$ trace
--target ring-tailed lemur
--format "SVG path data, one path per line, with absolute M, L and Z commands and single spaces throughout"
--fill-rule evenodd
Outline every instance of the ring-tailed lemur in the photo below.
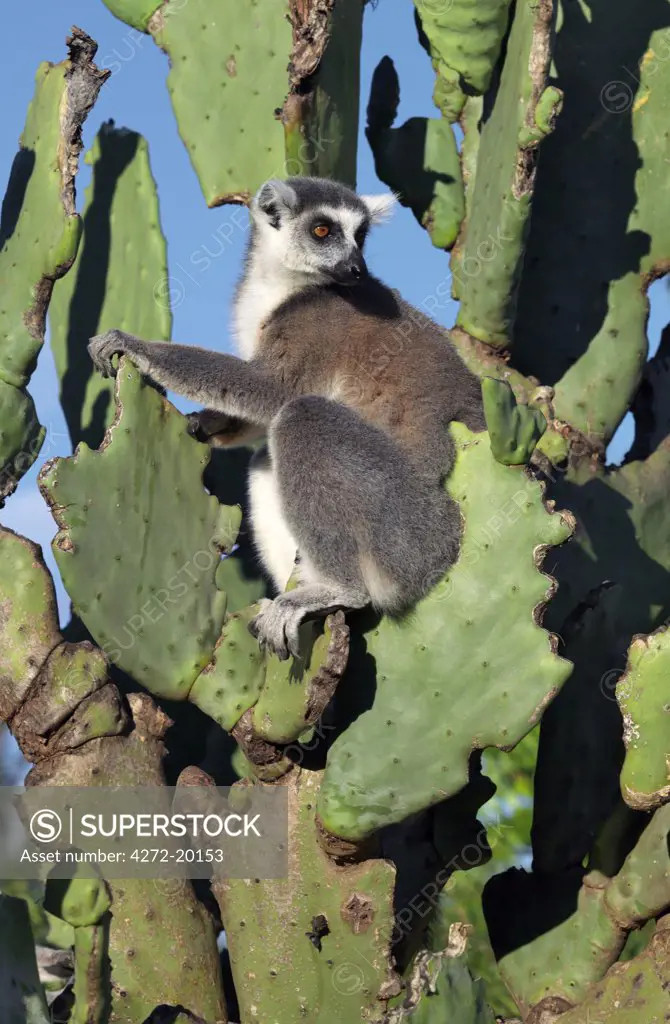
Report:
M 361 197 L 339 183 L 321 179 L 293 178 L 263 184 L 251 204 L 251 230 L 245 269 L 235 300 L 235 328 L 241 357 L 181 345 L 143 341 L 114 329 L 91 340 L 88 350 L 101 373 L 113 375 L 112 356 L 123 352 L 156 383 L 210 407 L 191 417 L 190 431 L 220 444 L 243 443 L 250 436 L 267 435 L 267 445 L 254 455 L 249 483 L 253 533 L 260 557 L 281 593 L 299 556 L 300 586 L 265 602 L 251 626 L 255 636 L 283 659 L 298 652 L 298 626 L 303 619 L 340 607 L 355 609 L 370 604 L 393 615 L 408 609 L 456 560 L 459 544 L 461 515 L 442 487 L 455 453 L 447 425 L 455 418 L 477 431 L 484 428 L 479 382 L 462 363 L 444 330 L 368 273 L 362 252 L 369 227 L 384 217 L 396 199 L 392 196 Z

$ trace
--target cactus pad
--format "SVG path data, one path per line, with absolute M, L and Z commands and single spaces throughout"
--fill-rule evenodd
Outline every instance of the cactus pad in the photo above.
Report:
M 93 168 L 93 179 L 87 191 L 83 215 L 84 232 L 80 250 L 69 275 L 55 287 L 50 308 L 51 345 L 61 386 L 60 395 L 73 446 L 83 439 L 91 447 L 97 447 L 113 417 L 113 382 L 94 372 L 86 348 L 89 338 L 115 327 L 145 339 L 168 340 L 171 333 L 170 293 L 165 240 L 161 231 L 156 186 L 150 170 L 147 143 L 139 134 L 104 123 L 85 159 Z
M 39 546 L 3 527 L 0 531 L 0 562 L 3 567 L 3 582 L 0 600 L 0 721 L 7 720 L 17 711 L 47 657 L 60 641 L 56 595 Z
M 68 270 L 76 254 L 82 225 L 75 209 L 74 172 L 81 147 L 81 126 L 108 73 L 99 71 L 92 62 L 97 45 L 80 30 L 74 30 L 69 42 L 70 58 L 56 65 L 42 64 L 37 73 L 35 90 L 3 204 L 0 228 L 0 276 L 4 293 L 0 307 L 0 422 L 5 425 L 0 432 L 0 500 L 10 494 L 39 451 L 43 439 L 32 401 L 22 389 L 31 376 L 44 339 L 45 319 L 54 281 Z
M 616 876 L 609 883 L 606 893 L 606 903 L 611 915 L 628 929 L 639 926 L 652 918 L 659 916 L 670 907 L 670 804 L 666 804 L 655 812 Z
M 460 242 L 453 268 L 461 300 L 457 323 L 476 338 L 493 345 L 504 345 L 509 343 L 532 196 L 538 140 L 527 135 L 529 126 L 536 127 L 536 109 L 542 96 L 548 70 L 551 3 L 523 0 L 516 5 L 503 68 L 492 112 L 481 130 L 477 159 L 477 168 L 465 236 Z M 544 99 L 541 123 L 551 124 L 558 105 L 558 99 L 555 95 L 553 106 Z
M 451 0 L 447 3 L 436 3 L 432 0 L 414 0 L 422 31 L 439 77 L 439 104 L 451 120 L 456 120 L 465 102 L 466 94 L 483 94 L 488 88 L 496 64 L 507 25 L 510 0 Z
M 582 1004 L 560 1015 L 561 1024 L 644 1024 L 659 1024 L 668 1018 L 668 965 L 670 961 L 670 929 L 667 918 L 657 928 L 646 950 L 632 960 L 614 965 L 602 981 L 591 990 Z
M 428 232 L 434 245 L 442 249 L 449 249 L 456 241 L 465 212 L 465 202 L 459 154 L 453 129 L 447 120 L 413 117 L 397 128 L 392 127 L 399 100 L 399 83 L 393 62 L 386 56 L 376 68 L 372 79 L 366 133 L 373 153 L 377 176 L 399 194 L 402 204 L 410 207 L 417 220 Z
M 231 731 L 245 712 L 254 705 L 264 684 L 266 669 L 266 660 L 258 644 L 249 631 L 248 625 L 258 610 L 253 606 L 227 617 L 221 635 L 214 649 L 212 661 L 198 676 L 189 694 L 189 700 L 220 724 L 224 729 Z
M 88 927 L 99 923 L 111 906 L 111 900 L 106 884 L 90 865 L 78 865 L 71 878 L 50 878 L 47 883 L 45 898 L 45 910 L 61 918 L 75 928 Z
M 547 425 L 546 418 L 540 410 L 517 403 L 512 388 L 506 380 L 487 377 L 482 380 L 482 390 L 485 416 L 493 454 L 497 461 L 505 465 L 518 465 L 527 464 L 539 440 L 545 432 Z
M 465 522 L 460 557 L 452 569 L 401 623 L 385 619 L 366 633 L 367 658 L 375 658 L 377 686 L 373 707 L 359 716 L 331 747 L 318 810 L 328 831 L 353 841 L 456 793 L 467 782 L 469 757 L 473 749 L 493 746 L 512 748 L 534 725 L 571 670 L 570 664 L 554 654 L 555 640 L 538 625 L 543 604 L 552 593 L 552 581 L 538 569 L 547 547 L 564 542 L 572 533 L 568 516 L 549 512 L 544 505 L 542 487 L 522 470 L 500 466 L 492 457 L 487 434 L 472 435 L 462 424 L 451 424 L 458 455 L 447 488 L 459 503 Z
M 151 18 L 161 5 L 161 0 L 103 0 L 106 6 L 117 18 L 142 31 L 147 31 L 149 22 Z
M 242 1020 L 257 1019 L 265 1024 L 280 1024 L 301 1019 L 331 1021 L 376 1020 L 383 1014 L 380 987 L 395 980 L 390 964 L 390 942 L 394 927 L 392 902 L 394 870 L 386 861 L 374 860 L 346 867 L 335 865 L 321 849 L 315 829 L 314 811 L 320 774 L 294 770 L 287 779 L 292 840 L 288 878 L 272 881 L 232 879 L 214 885 L 222 910 Z M 297 971 L 294 965 L 301 964 L 305 968 Z
M 670 804 L 655 813 L 614 877 L 609 879 L 598 871 L 589 872 L 582 880 L 580 868 L 553 874 L 530 874 L 514 869 L 490 879 L 484 893 L 484 907 L 492 943 L 500 962 L 500 971 L 515 999 L 524 1012 L 548 997 L 559 997 L 572 1004 L 584 1000 L 593 984 L 599 982 L 621 953 L 627 932 L 664 912 L 670 904 L 670 855 L 667 848 L 670 831 Z M 510 929 L 509 905 L 520 908 Z
M 168 87 L 180 131 L 210 208 L 226 202 L 243 202 L 269 177 L 285 175 L 284 134 L 281 122 L 273 117 L 274 111 L 282 106 L 288 89 L 287 67 L 291 50 L 292 35 L 285 5 L 271 0 L 252 0 L 242 5 L 236 0 L 224 0 L 213 7 L 207 0 L 191 0 L 187 3 L 167 1 L 151 22 L 150 29 L 157 44 L 170 55 Z
M 487 925 L 502 978 L 525 1016 L 532 1006 L 549 997 L 560 997 L 572 1003 L 582 1000 L 592 984 L 600 980 L 619 955 L 624 945 L 625 931 L 607 912 L 603 879 L 595 879 L 595 884 L 580 885 L 580 871 L 544 876 L 513 869 L 491 879 L 485 887 L 483 902 Z M 510 922 L 509 905 L 517 906 L 518 912 Z
M 319 634 L 315 623 L 305 623 L 301 628 L 301 650 L 303 657 L 282 662 L 276 657 L 269 658 L 264 686 L 253 712 L 254 732 L 269 742 L 281 744 L 294 741 L 319 718 L 335 689 L 336 685 L 346 666 L 348 650 L 348 629 L 344 624 L 344 615 L 340 612 L 326 620 L 323 631 Z
M 123 358 L 117 376 L 117 418 L 98 453 L 81 444 L 74 457 L 47 462 L 40 475 L 40 486 L 61 528 L 53 543 L 56 559 L 75 610 L 110 660 L 158 695 L 185 699 L 198 673 L 209 663 L 224 620 L 226 597 L 214 584 L 221 551 L 232 547 L 239 522 L 239 508 L 222 506 L 203 489 L 202 472 L 209 458 L 208 449 L 187 435 L 184 418 Z
M 621 787 L 624 798 L 631 807 L 641 810 L 649 810 L 670 799 L 670 709 L 668 705 L 668 679 L 670 675 L 670 631 L 665 628 L 647 637 L 637 637 L 630 646 L 627 671 L 617 685 L 616 691 L 624 722 L 624 738 L 626 754 L 621 775 Z

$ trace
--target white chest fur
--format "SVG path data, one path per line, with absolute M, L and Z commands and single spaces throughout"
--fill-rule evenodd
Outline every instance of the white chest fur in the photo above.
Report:
M 267 321 L 274 311 L 292 295 L 304 288 L 304 282 L 289 278 L 281 278 L 274 275 L 263 274 L 260 270 L 251 269 L 238 289 L 233 312 L 233 327 L 240 355 L 247 360 L 253 358 L 258 345 L 262 325 Z

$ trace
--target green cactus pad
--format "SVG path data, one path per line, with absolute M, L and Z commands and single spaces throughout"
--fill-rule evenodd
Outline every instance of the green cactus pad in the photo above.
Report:
M 75 928 L 92 926 L 99 923 L 106 912 L 110 909 L 111 899 L 104 880 L 98 876 L 90 865 L 77 865 L 76 871 L 71 878 L 50 878 L 47 882 L 44 905 L 47 911 L 61 918 Z
M 489 933 L 503 980 L 525 1017 L 532 1006 L 549 997 L 559 997 L 573 1004 L 582 1000 L 592 984 L 600 980 L 611 965 L 616 961 L 624 946 L 625 931 L 609 914 L 605 900 L 605 880 L 601 876 L 580 886 L 580 871 L 544 876 L 513 869 L 491 878 L 484 890 L 483 904 Z M 509 914 L 509 906 L 518 908 L 512 920 Z
M 249 633 L 248 624 L 257 612 L 257 607 L 252 607 L 227 617 L 221 635 L 215 647 L 212 660 L 196 679 L 189 694 L 189 700 L 220 724 L 226 731 L 231 731 L 245 712 L 254 705 L 264 684 L 266 669 L 265 658 L 256 639 Z
M 638 637 L 630 644 L 627 671 L 616 686 L 617 699 L 624 719 L 624 741 L 627 748 L 621 776 L 622 793 L 629 806 L 639 810 L 651 810 L 670 799 L 670 713 L 668 680 L 670 676 L 670 631 L 666 628 L 647 637 Z
M 161 6 L 163 0 L 103 0 L 106 6 L 115 16 L 129 25 L 142 31 L 147 31 L 150 19 Z
M 197 675 L 210 660 L 224 620 L 226 597 L 214 584 L 220 551 L 232 547 L 239 523 L 239 508 L 222 506 L 203 489 L 202 472 L 209 459 L 208 449 L 187 435 L 184 418 L 146 381 L 126 358 L 121 360 L 117 377 L 117 418 L 98 453 L 81 444 L 73 458 L 51 460 L 40 473 L 40 486 L 61 529 L 54 540 L 55 557 L 75 610 L 108 658 L 157 695 L 179 699 L 186 698 Z
M 565 542 L 572 530 L 566 515 L 549 513 L 543 502 L 541 485 L 519 469 L 503 467 L 492 458 L 487 434 L 474 435 L 457 422 L 451 428 L 457 450 L 456 464 L 448 481 L 448 491 L 459 502 L 465 522 L 460 558 L 448 575 L 401 623 L 384 619 L 366 633 L 367 659 L 375 658 L 377 687 L 373 707 L 359 716 L 331 747 L 318 810 L 327 830 L 353 841 L 456 793 L 468 780 L 468 759 L 473 749 L 494 746 L 512 748 L 533 726 L 571 671 L 571 665 L 554 654 L 555 640 L 537 624 L 543 605 L 552 591 L 552 581 L 537 568 L 547 547 Z M 352 659 L 351 671 L 361 670 Z
M 269 659 L 264 687 L 253 710 L 254 733 L 270 742 L 281 744 L 297 740 L 303 732 L 319 718 L 346 666 L 348 650 L 348 629 L 344 624 L 344 615 L 340 612 L 326 620 L 323 631 L 319 633 L 315 623 L 306 623 L 301 628 L 301 651 L 305 651 L 303 657 L 282 662 L 274 657 Z
M 42 446 L 46 433 L 39 423 L 33 400 L 25 389 L 0 381 L 0 508 L 4 498 L 8 497 L 16 488 L 21 478 L 34 461 Z
M 526 127 L 535 125 L 535 111 L 544 89 L 548 69 L 551 4 L 522 0 L 516 6 L 500 82 L 491 114 L 482 127 L 477 159 L 477 169 L 465 236 L 459 243 L 458 253 L 452 269 L 461 301 L 457 323 L 476 338 L 496 346 L 509 344 L 514 317 L 516 293 L 522 262 L 533 188 L 537 141 L 522 137 Z M 548 116 L 544 103 L 542 117 L 546 120 Z
M 292 35 L 285 4 L 268 0 L 250 0 L 242 5 L 236 0 L 223 0 L 214 7 L 206 0 L 191 0 L 187 3 L 166 3 L 151 24 L 151 32 L 158 45 L 168 53 L 171 66 L 168 78 L 168 87 L 180 131 L 209 207 L 247 200 L 266 178 L 285 176 L 284 133 L 282 123 L 273 117 L 275 110 L 282 107 L 288 88 L 287 67 L 291 51 Z
M 544 998 L 559 997 L 572 1004 L 583 1001 L 594 983 L 599 982 L 621 953 L 627 932 L 663 913 L 670 904 L 670 805 L 665 805 L 655 813 L 615 876 L 610 879 L 598 871 L 592 871 L 583 878 L 581 868 L 553 874 L 529 874 L 515 869 L 494 877 L 487 884 L 484 894 L 484 907 L 491 940 L 499 961 L 501 975 L 524 1014 Z M 519 908 L 511 926 L 508 908 L 513 905 Z
M 655 812 L 616 876 L 611 881 L 606 892 L 606 903 L 611 916 L 628 929 L 639 926 L 654 917 L 658 916 L 670 907 L 670 804 L 666 804 Z
M 0 500 L 11 493 L 38 453 L 43 438 L 30 397 L 22 390 L 32 374 L 44 340 L 45 318 L 54 281 L 67 272 L 76 254 L 82 226 L 75 208 L 74 175 L 81 146 L 81 125 L 108 73 L 99 71 L 92 63 L 97 44 L 76 28 L 69 42 L 70 58 L 57 65 L 43 63 L 37 72 L 34 96 L 29 108 L 19 150 L 12 167 L 0 225 L 0 278 L 3 282 L 0 315 L 0 419 L 5 426 L 0 434 Z
M 16 712 L 25 698 L 32 683 L 49 655 L 61 639 L 58 627 L 58 614 L 53 582 L 43 560 L 41 547 L 5 528 L 0 528 L 0 563 L 2 567 L 2 592 L 0 598 L 0 721 L 7 720 Z
M 447 120 L 413 117 L 397 128 L 392 127 L 399 99 L 398 75 L 391 59 L 385 56 L 375 70 L 372 80 L 366 134 L 372 150 L 377 176 L 399 195 L 403 205 L 409 206 L 417 220 L 428 232 L 434 245 L 442 249 L 451 248 L 457 238 L 465 211 L 464 193 L 459 154 L 453 129 Z
M 534 113 L 533 124 L 522 126 L 519 135 L 519 143 L 523 148 L 539 142 L 553 130 L 558 116 L 562 108 L 563 96 L 560 90 L 553 86 L 549 86 L 540 94 Z
M 228 879 L 214 886 L 222 910 L 242 1020 L 256 1019 L 266 1024 L 284 1024 L 289 1021 L 308 1020 L 339 1021 L 378 1020 L 383 1011 L 381 987 L 395 979 L 390 964 L 390 942 L 393 931 L 393 897 L 394 869 L 387 861 L 373 860 L 344 867 L 336 865 L 322 850 L 316 835 L 314 815 L 320 774 L 296 770 L 288 777 L 291 850 L 288 879 L 262 880 Z
M 432 0 L 415 0 L 416 10 L 440 79 L 439 105 L 450 113 L 452 120 L 456 120 L 465 101 L 466 94 L 487 92 L 500 51 L 507 25 L 510 0 L 451 0 L 447 3 L 436 3 Z
M 485 416 L 493 454 L 495 459 L 504 465 L 518 465 L 527 464 L 539 440 L 545 432 L 547 425 L 546 419 L 541 410 L 518 404 L 511 387 L 507 381 L 486 376 L 482 381 L 482 390 Z
M 613 966 L 602 981 L 591 990 L 581 1005 L 560 1015 L 560 1024 L 662 1024 L 668 1017 L 668 965 L 670 961 L 670 929 L 666 918 L 665 922 L 660 923 L 646 950 L 634 959 Z
M 86 350 L 89 338 L 114 328 L 151 340 L 169 340 L 171 333 L 171 282 L 167 269 L 166 243 L 160 227 L 157 191 L 151 172 L 146 141 L 137 133 L 114 127 L 113 122 L 103 124 L 85 161 L 93 168 L 92 184 L 87 189 L 83 215 L 84 231 L 80 251 L 69 275 L 55 287 L 50 308 L 51 345 L 61 386 L 60 396 L 73 446 L 83 440 L 91 447 L 97 447 L 114 416 L 113 383 L 95 372 Z

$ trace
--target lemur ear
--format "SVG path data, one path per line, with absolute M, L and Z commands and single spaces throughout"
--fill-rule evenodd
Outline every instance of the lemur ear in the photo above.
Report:
M 386 193 L 377 195 L 363 195 L 361 198 L 368 210 L 372 224 L 380 223 L 387 219 L 392 213 L 398 201 L 398 196 L 394 193 Z
M 259 213 L 264 215 L 273 227 L 278 228 L 280 223 L 282 210 L 286 212 L 294 212 L 298 205 L 298 198 L 294 189 L 287 183 L 278 179 L 271 179 L 263 184 L 258 191 L 252 202 L 252 213 Z

